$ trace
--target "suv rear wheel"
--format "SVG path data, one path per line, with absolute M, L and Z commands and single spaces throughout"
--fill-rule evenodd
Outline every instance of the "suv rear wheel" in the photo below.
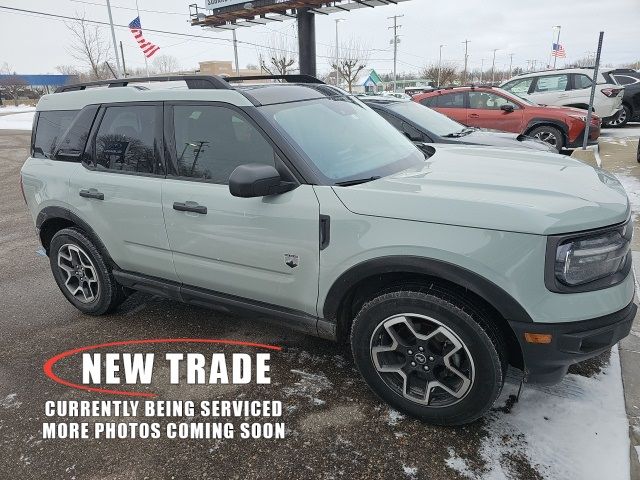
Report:
M 356 365 L 372 390 L 382 399 L 402 412 L 434 424 L 457 425 L 471 422 L 482 416 L 493 404 L 502 388 L 506 366 L 504 346 L 490 329 L 485 330 L 474 318 L 464 302 L 456 303 L 455 298 L 439 293 L 398 290 L 380 295 L 364 305 L 354 320 L 351 335 L 351 345 Z
M 126 297 L 122 288 L 115 280 L 102 255 L 90 239 L 81 230 L 74 228 L 66 228 L 56 233 L 51 240 L 49 252 L 49 257 L 53 275 L 60 289 L 67 299 L 78 309 L 84 313 L 92 315 L 100 315 L 111 311 L 117 307 Z
M 612 119 L 607 122 L 605 126 L 609 127 L 613 127 L 620 128 L 625 126 L 628 122 L 630 120 L 631 114 L 630 108 L 626 105 L 623 105 L 621 110 Z
M 564 137 L 561 131 L 554 127 L 543 125 L 544 126 L 537 127 L 531 130 L 527 135 L 542 141 L 551 145 L 559 152 L 561 151 L 564 146 Z

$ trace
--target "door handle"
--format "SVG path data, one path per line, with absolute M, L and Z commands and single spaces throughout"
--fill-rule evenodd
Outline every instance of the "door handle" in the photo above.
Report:
M 82 197 L 86 198 L 90 198 L 100 200 L 104 200 L 104 194 L 101 192 L 94 188 L 89 188 L 91 189 L 84 189 L 79 191 L 79 195 Z
M 469 118 L 478 118 L 480 117 L 479 114 L 469 114 Z
M 191 212 L 202 214 L 207 214 L 207 206 L 200 205 L 196 202 L 190 201 L 185 202 L 173 202 L 173 209 L 178 211 Z

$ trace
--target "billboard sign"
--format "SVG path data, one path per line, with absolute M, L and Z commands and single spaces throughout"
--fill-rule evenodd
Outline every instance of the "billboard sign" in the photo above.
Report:
M 206 9 L 213 10 L 230 6 L 241 4 L 248 3 L 247 0 L 206 0 Z

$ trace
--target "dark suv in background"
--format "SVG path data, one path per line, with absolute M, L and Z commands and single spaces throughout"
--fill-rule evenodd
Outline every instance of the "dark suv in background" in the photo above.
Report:
M 625 88 L 622 104 L 623 108 L 617 116 L 607 122 L 606 126 L 617 127 L 623 127 L 630 121 L 640 121 L 640 72 L 632 69 L 627 69 L 621 68 L 602 72 L 609 83 L 614 81 Z

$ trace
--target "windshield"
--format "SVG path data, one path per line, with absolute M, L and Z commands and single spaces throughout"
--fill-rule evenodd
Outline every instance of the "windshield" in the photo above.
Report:
M 380 116 L 355 98 L 346 96 L 340 96 L 296 102 L 264 106 L 260 108 L 265 115 L 311 163 L 315 170 L 331 184 L 341 183 L 346 181 L 384 176 L 424 163 L 424 154 L 409 140 Z
M 448 117 L 425 106 L 412 101 L 400 102 L 388 105 L 389 109 L 407 119 L 423 129 L 436 135 L 443 137 L 455 133 L 461 132 L 465 126 L 453 120 Z

